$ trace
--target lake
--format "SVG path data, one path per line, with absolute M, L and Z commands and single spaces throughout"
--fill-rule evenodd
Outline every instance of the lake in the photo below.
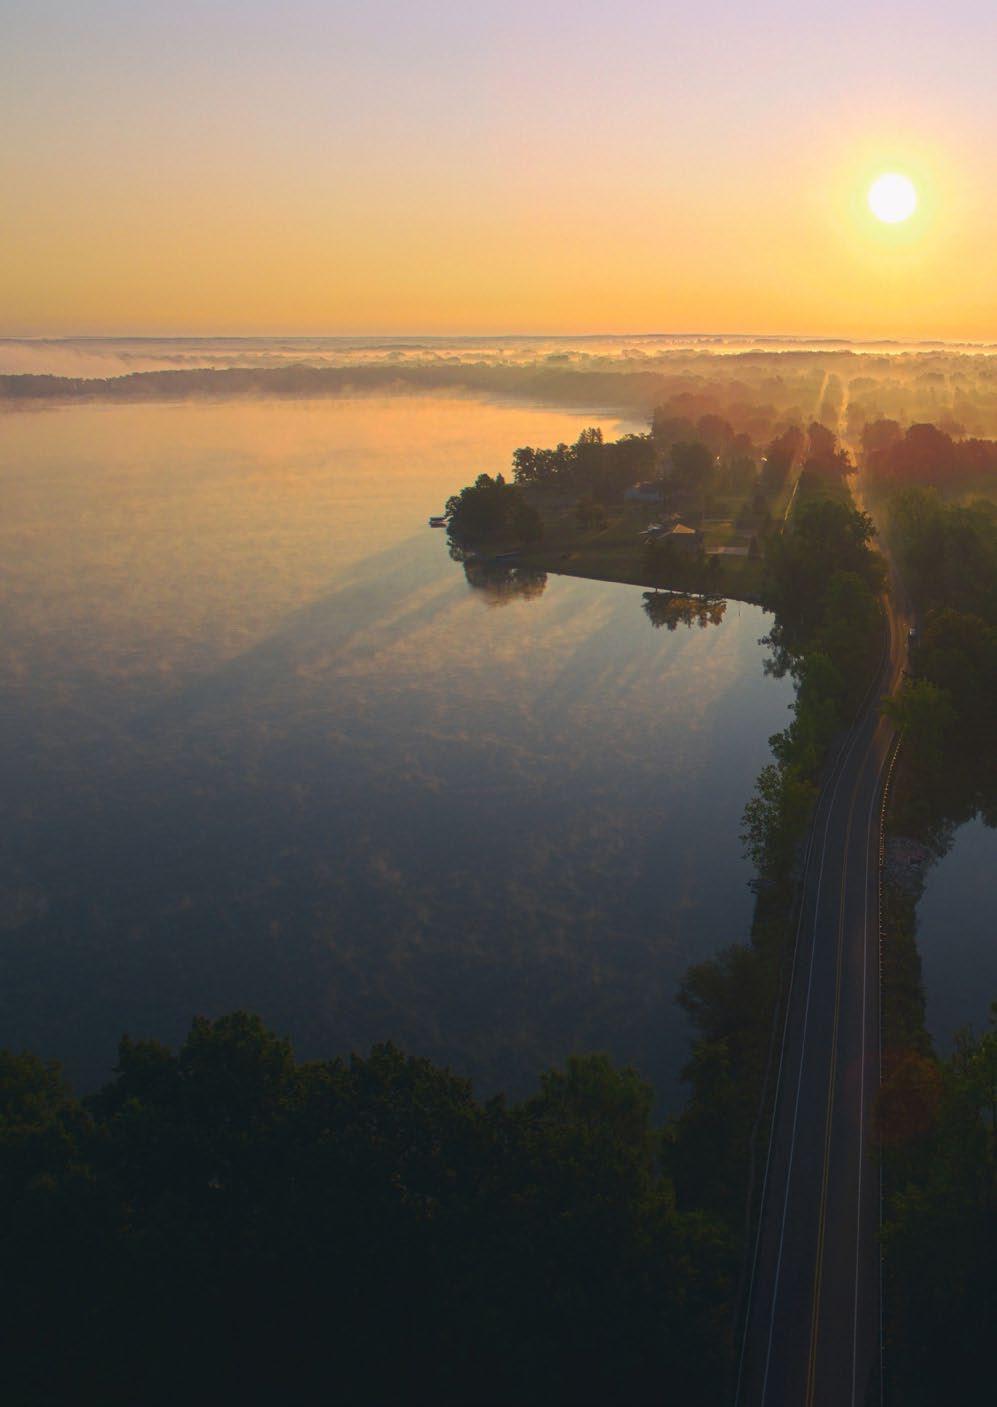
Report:
M 638 1066 L 673 1108 L 689 1030 L 673 998 L 685 967 L 748 935 L 753 902 L 738 835 L 741 812 L 791 700 L 791 684 L 763 675 L 765 614 L 731 601 L 719 622 L 654 628 L 639 588 L 554 577 L 464 571 L 426 520 L 479 471 L 507 469 L 514 446 L 571 440 L 590 422 L 612 437 L 639 426 L 603 417 L 455 397 L 78 406 L 6 413 L 0 421 L 3 773 L 0 801 L 0 1042 L 62 1060 L 82 1088 L 107 1077 L 121 1032 L 178 1042 L 194 1014 L 250 1007 L 293 1038 L 300 1055 L 331 1056 L 387 1038 L 473 1077 L 480 1092 L 532 1090 L 540 1071 L 575 1050 L 602 1049 Z
M 991 1003 L 997 994 L 997 907 L 993 879 L 997 866 L 997 832 L 978 817 L 958 828 L 948 852 L 927 871 L 925 888 L 917 907 L 917 939 L 925 987 L 927 1027 L 941 1055 L 950 1053 L 956 1031 L 970 1025 L 979 1033 L 987 1029 Z

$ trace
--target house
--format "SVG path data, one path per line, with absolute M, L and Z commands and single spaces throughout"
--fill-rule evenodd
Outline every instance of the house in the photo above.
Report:
M 660 483 L 645 481 L 633 484 L 624 491 L 624 503 L 643 504 L 650 504 L 655 505 L 663 502 L 663 491 Z
M 683 553 L 692 554 L 698 553 L 702 546 L 702 535 L 699 531 L 680 522 L 676 522 L 656 539 L 660 542 L 671 544 L 675 550 Z
M 650 524 L 637 535 L 644 538 L 649 541 L 658 539 L 668 532 L 678 521 L 678 515 L 672 514 L 654 523 Z

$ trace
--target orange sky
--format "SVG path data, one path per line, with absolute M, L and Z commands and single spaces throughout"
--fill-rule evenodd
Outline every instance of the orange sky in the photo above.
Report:
M 843 5 L 808 15 L 787 0 L 763 0 L 751 7 L 706 0 L 694 12 L 639 0 L 520 3 L 372 0 L 363 7 L 312 0 L 78 5 L 45 0 L 15 7 L 0 65 L 4 110 L 4 258 L 0 266 L 0 334 L 684 330 L 993 338 L 997 333 L 997 203 L 992 136 L 997 98 L 990 71 L 997 21 L 982 3 Z M 901 227 L 877 226 L 863 202 L 870 179 L 893 168 L 911 175 L 922 199 L 917 214 Z

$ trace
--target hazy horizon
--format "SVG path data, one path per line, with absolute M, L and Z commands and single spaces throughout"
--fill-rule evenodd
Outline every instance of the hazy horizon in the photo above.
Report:
M 545 365 L 606 370 L 665 368 L 683 362 L 807 353 L 864 357 L 989 357 L 997 352 L 997 340 L 987 342 L 933 338 L 856 338 L 732 332 L 542 333 L 373 333 L 307 335 L 286 333 L 166 335 L 153 333 L 129 335 L 97 334 L 66 336 L 0 337 L 0 375 L 51 375 L 67 377 L 104 378 L 161 370 L 262 369 L 291 366 L 336 367 L 377 364 L 416 365 L 469 364 L 502 366 Z

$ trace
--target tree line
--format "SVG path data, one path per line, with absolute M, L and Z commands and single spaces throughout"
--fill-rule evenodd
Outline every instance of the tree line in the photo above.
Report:
M 944 503 L 934 488 L 905 488 L 893 496 L 888 505 L 891 538 L 921 623 L 904 686 L 888 708 L 905 735 L 905 765 L 909 780 L 903 800 L 905 825 L 938 843 L 945 828 L 980 811 L 992 824 L 997 817 L 997 747 L 994 740 L 994 700 L 997 695 L 997 505 L 982 499 L 968 505 Z
M 772 673 L 790 673 L 796 686 L 791 724 L 771 739 L 773 759 L 762 771 L 744 814 L 743 842 L 756 870 L 756 908 L 749 942 L 736 944 L 687 971 L 678 999 L 692 1019 L 696 1037 L 684 1074 L 690 1090 L 686 1106 L 671 1128 L 672 1161 L 679 1198 L 717 1218 L 737 1245 L 745 1244 L 749 1200 L 760 1189 L 750 1170 L 756 1166 L 772 1092 L 771 1045 L 774 1015 L 785 984 L 802 847 L 828 745 L 852 717 L 868 687 L 881 654 L 883 622 L 878 599 L 884 568 L 872 545 L 874 530 L 868 517 L 854 507 L 842 482 L 845 465 L 833 436 L 809 454 L 785 531 L 767 539 L 765 551 L 765 602 L 776 614 L 770 637 Z
M 924 995 L 915 940 L 916 901 L 889 893 L 885 980 L 890 1025 L 885 1080 L 877 1113 L 885 1166 L 888 1369 L 898 1399 L 919 1407 L 945 1400 L 982 1401 L 990 1389 L 993 1326 L 997 1312 L 997 1006 L 987 1032 L 962 1031 L 948 1060 L 937 1059 L 924 1023 Z M 997 750 L 993 702 L 997 694 L 997 509 L 992 502 L 945 503 L 935 482 L 900 488 L 887 503 L 890 536 L 921 622 L 904 688 L 887 707 L 903 732 L 892 809 L 895 829 L 923 841 L 936 856 L 945 853 L 956 826 L 976 815 L 997 826 Z M 950 465 L 941 458 L 937 478 L 944 482 Z
M 544 1404 L 712 1404 L 718 1400 L 732 1269 L 731 1247 L 720 1226 L 700 1212 L 679 1209 L 661 1135 L 651 1124 L 652 1090 L 633 1072 L 591 1055 L 541 1077 L 539 1093 L 518 1104 L 476 1100 L 468 1081 L 387 1044 L 346 1060 L 304 1063 L 256 1017 L 237 1012 L 218 1021 L 196 1020 L 179 1052 L 149 1041 L 122 1040 L 114 1079 L 89 1099 L 75 1099 L 55 1067 L 29 1055 L 0 1054 L 0 1238 L 4 1401 L 13 1404 L 270 1402 Z
M 861 437 L 866 467 L 871 485 L 881 493 L 918 486 L 931 486 L 942 492 L 956 492 L 979 483 L 997 470 L 997 441 L 973 437 L 959 438 L 932 423 L 914 423 L 904 430 L 896 420 L 881 418 L 865 424 Z
M 445 511 L 448 532 L 452 541 L 458 544 L 499 543 L 529 544 L 543 538 L 543 521 L 537 509 L 527 501 L 517 487 L 507 483 L 501 472 L 494 477 L 482 472 L 475 481 L 447 500 Z
M 446 503 L 446 514 L 451 535 L 465 541 L 537 541 L 544 532 L 539 508 L 553 498 L 575 500 L 578 525 L 586 529 L 606 526 L 606 509 L 619 508 L 628 489 L 639 482 L 657 485 L 664 504 L 697 521 L 710 509 L 722 510 L 726 502 L 738 503 L 741 526 L 768 524 L 770 503 L 782 493 L 794 468 L 802 464 L 804 473 L 830 480 L 840 479 L 849 464 L 833 433 L 815 421 L 806 430 L 791 424 L 762 449 L 718 414 L 703 415 L 696 422 L 660 409 L 654 415 L 650 431 L 607 442 L 598 426 L 582 430 L 574 444 L 561 443 L 549 448 L 522 446 L 513 451 L 511 483 L 501 474 L 483 473 Z
M 748 852 L 762 874 L 784 874 L 795 850 L 828 746 L 859 710 L 882 650 L 883 619 L 879 600 L 885 581 L 885 564 L 872 545 L 876 530 L 869 516 L 855 507 L 842 481 L 846 465 L 832 435 L 821 443 L 819 457 L 811 455 L 800 478 L 792 513 L 784 531 L 767 539 L 765 554 L 764 601 L 776 618 L 767 640 L 773 652 L 767 668 L 776 675 L 790 674 L 796 687 L 791 724 L 771 740 L 775 760 L 760 776 L 757 792 L 747 806 L 745 838 Z

